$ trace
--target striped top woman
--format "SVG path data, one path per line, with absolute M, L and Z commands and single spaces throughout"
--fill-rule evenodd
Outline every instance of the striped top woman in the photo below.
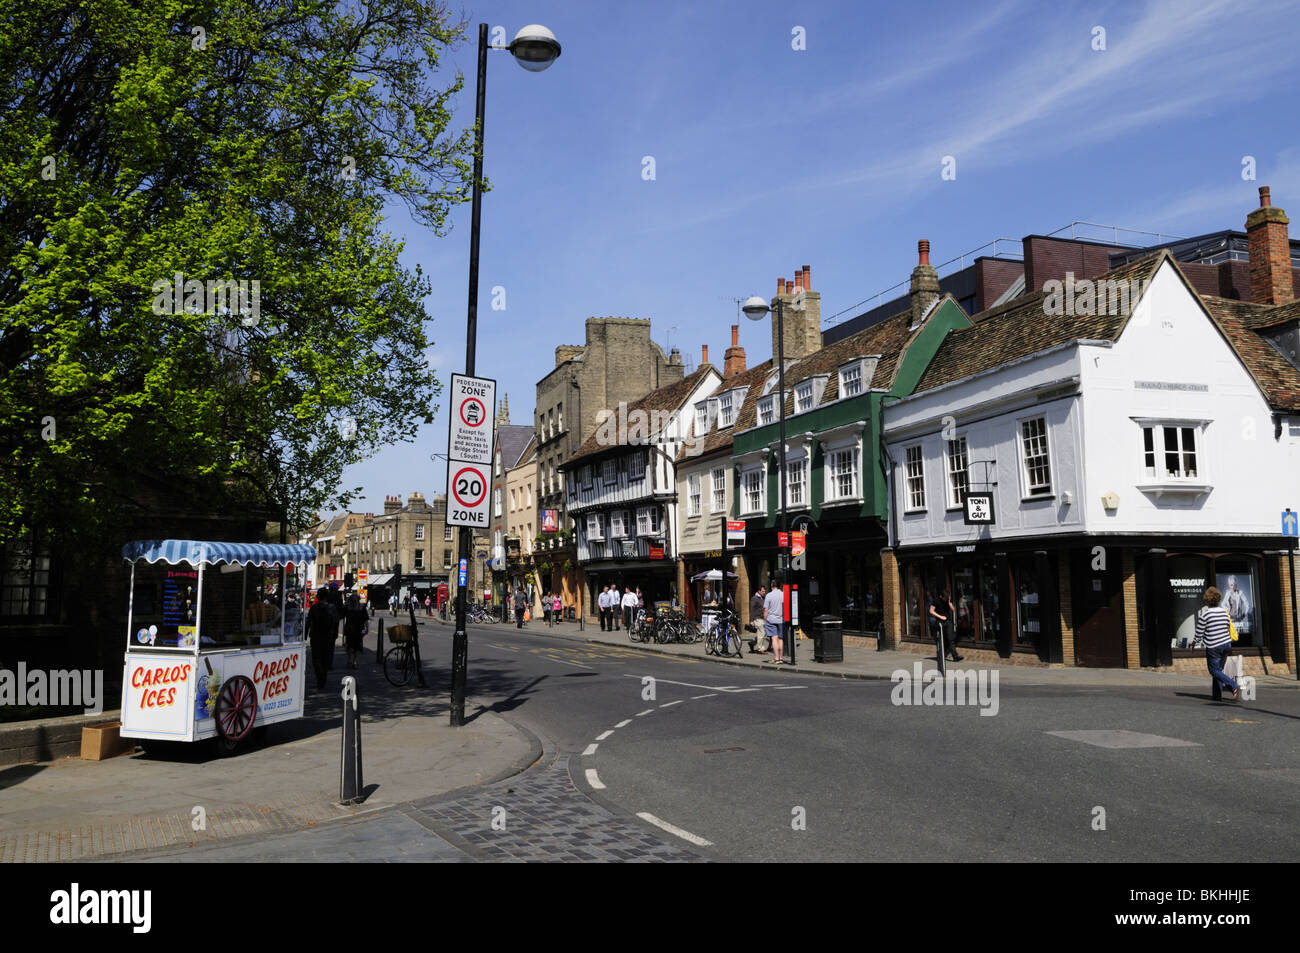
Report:
M 1225 674 L 1223 670 L 1224 661 L 1231 652 L 1232 644 L 1229 614 L 1220 606 L 1221 594 L 1216 587 L 1208 587 L 1203 594 L 1204 607 L 1197 613 L 1195 624 L 1195 644 L 1205 646 L 1208 669 L 1211 675 L 1211 696 L 1214 701 L 1220 701 L 1224 687 L 1230 691 L 1234 700 L 1239 699 L 1239 687 L 1235 680 Z
M 1220 606 L 1221 592 L 1211 586 L 1203 595 L 1204 607 L 1198 611 L 1195 623 L 1195 646 L 1218 649 L 1231 645 L 1229 614 Z

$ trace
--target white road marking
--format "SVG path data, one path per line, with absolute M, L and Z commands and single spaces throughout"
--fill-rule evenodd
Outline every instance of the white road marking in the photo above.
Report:
M 559 662 L 563 664 L 567 664 L 586 669 L 590 669 L 592 666 L 588 666 L 566 660 L 553 657 L 549 655 L 545 657 L 553 661 Z
M 1152 734 L 1119 729 L 1096 730 L 1046 731 L 1047 734 L 1104 748 L 1137 748 L 1202 746 L 1199 743 Z
M 585 771 L 586 778 L 590 786 L 594 789 L 605 789 L 606 785 L 599 780 L 597 773 L 595 769 L 590 768 Z
M 717 693 L 710 693 L 692 697 L 692 700 L 697 700 L 706 698 L 711 697 L 716 697 Z
M 615 727 L 617 728 L 621 728 L 631 723 L 632 719 L 626 719 L 623 721 L 618 723 Z
M 784 686 L 773 686 L 774 690 L 781 690 L 804 689 L 809 686 L 803 685 L 786 685 Z
M 725 686 L 705 685 L 675 681 L 659 678 L 655 678 L 656 682 L 687 687 L 692 687 L 709 690 L 716 692 L 739 691 L 744 691 L 749 689 L 738 689 L 734 686 Z M 640 679 L 642 676 L 628 673 L 624 673 L 624 677 L 628 677 Z
M 659 706 L 662 708 L 670 707 L 674 705 L 680 704 L 683 700 L 679 699 L 671 702 L 665 703 Z
M 582 756 L 589 756 L 595 753 L 599 744 L 593 743 L 588 745 L 586 749 L 582 752 Z
M 753 686 L 759 688 L 766 688 L 781 687 L 782 683 L 766 683 Z
M 613 734 L 613 729 L 604 732 L 597 736 L 596 739 L 597 742 L 605 740 L 611 735 Z
M 635 717 L 640 717 L 652 713 L 655 709 L 648 709 L 638 713 Z
M 690 832 L 662 820 L 647 812 L 639 812 L 636 816 L 680 838 L 698 846 L 706 847 L 713 846 L 711 842 Z M 588 771 L 589 776 L 594 772 Z

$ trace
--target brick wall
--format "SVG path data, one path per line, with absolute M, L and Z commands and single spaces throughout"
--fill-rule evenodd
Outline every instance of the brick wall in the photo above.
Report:
M 1134 556 L 1131 549 L 1122 549 L 1123 597 L 1123 607 L 1125 634 L 1126 667 L 1130 669 L 1140 668 L 1136 580 Z
M 882 598 L 884 643 L 888 647 L 896 647 L 901 643 L 903 633 L 902 626 L 903 612 L 902 587 L 897 558 L 892 549 L 886 548 L 881 550 Z
M 977 311 L 987 310 L 1025 271 L 1024 262 L 1012 261 L 985 257 L 978 259 L 975 264 L 977 297 L 976 304 Z
M 1287 556 L 1274 556 L 1278 560 L 1281 585 L 1284 649 L 1288 667 L 1293 675 L 1296 671 L 1295 637 L 1296 633 L 1293 627 L 1292 606 L 1292 592 L 1291 587 L 1292 575 Z M 1300 572 L 1300 564 L 1295 567 Z
M 1062 659 L 1065 665 L 1073 666 L 1078 665 L 1075 653 L 1070 560 L 1068 551 L 1062 551 L 1059 561 L 1059 607 L 1062 648 Z
M 1109 271 L 1110 252 L 1122 250 L 1108 246 L 1037 236 L 1027 236 L 1024 240 L 1024 269 L 1026 277 L 1026 292 L 1031 293 L 1042 289 L 1045 282 L 1051 280 L 1064 280 L 1067 272 L 1073 273 L 1075 279 L 1094 278 Z

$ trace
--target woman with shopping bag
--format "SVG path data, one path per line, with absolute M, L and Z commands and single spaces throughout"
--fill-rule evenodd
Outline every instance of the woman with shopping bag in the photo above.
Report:
M 1222 687 L 1231 690 L 1233 700 L 1238 700 L 1240 691 L 1237 683 L 1223 671 L 1224 660 L 1231 654 L 1234 631 L 1234 627 L 1226 611 L 1220 607 L 1222 596 L 1218 589 L 1212 586 L 1204 590 L 1203 599 L 1204 605 L 1196 615 L 1194 646 L 1204 645 L 1206 650 L 1207 666 L 1211 675 L 1211 693 L 1214 701 L 1222 701 Z

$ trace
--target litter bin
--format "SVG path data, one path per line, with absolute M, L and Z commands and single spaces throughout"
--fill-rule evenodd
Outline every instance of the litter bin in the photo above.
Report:
M 812 629 L 814 641 L 814 661 L 819 663 L 843 661 L 842 621 L 840 617 L 824 613 L 814 618 Z

